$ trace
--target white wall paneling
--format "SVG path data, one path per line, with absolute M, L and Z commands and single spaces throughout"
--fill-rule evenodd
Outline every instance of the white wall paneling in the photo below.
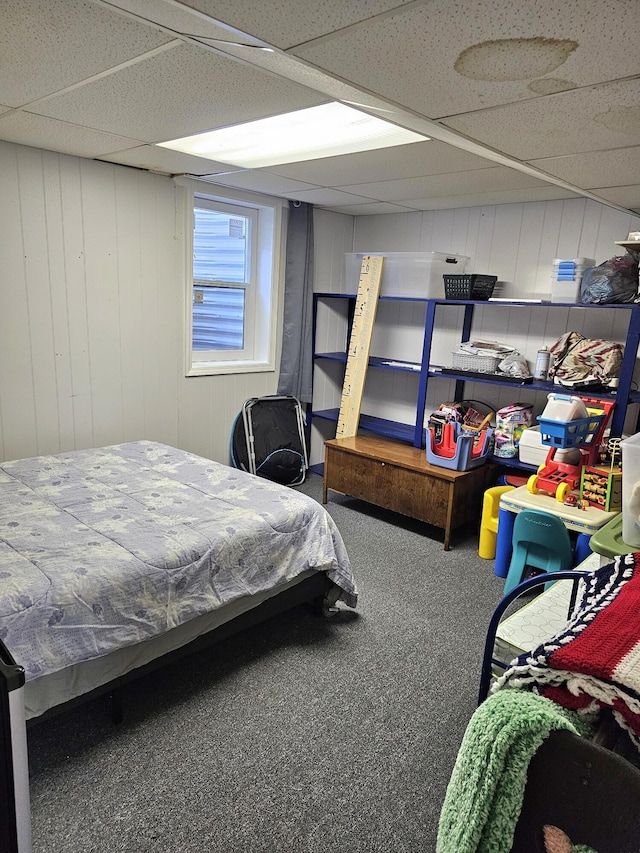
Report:
M 183 285 L 182 244 L 175 214 L 175 187 L 170 177 L 2 142 L 0 146 L 0 188 L 4 213 L 0 241 L 3 275 L 0 290 L 0 454 L 7 459 L 146 438 L 169 443 L 227 462 L 231 424 L 245 399 L 276 392 L 278 372 L 185 378 L 183 368 Z M 315 286 L 317 291 L 344 291 L 344 254 L 352 251 L 445 251 L 469 255 L 471 271 L 497 274 L 507 296 L 548 293 L 553 258 L 587 256 L 602 261 L 622 251 L 613 242 L 640 228 L 640 219 L 585 199 L 357 217 L 317 210 L 315 214 Z M 530 360 L 541 343 L 550 343 L 569 328 L 623 340 L 618 314 L 559 309 L 539 313 L 510 308 L 497 324 L 494 311 L 481 309 L 473 333 L 515 343 Z M 367 384 L 364 397 L 383 414 L 412 420 L 405 400 L 415 376 L 389 374 L 376 389 Z M 399 341 L 404 353 L 418 349 L 418 323 L 407 307 L 395 306 L 376 332 L 375 354 L 385 355 L 386 339 Z M 459 341 L 460 309 L 447 308 L 433 348 L 447 358 Z M 318 408 L 336 407 L 341 389 L 338 370 L 315 371 Z M 332 350 L 345 329 L 344 317 L 329 311 L 322 345 Z M 335 431 L 335 424 L 317 422 L 313 427 L 311 462 L 322 461 L 322 441 Z M 427 411 L 453 394 L 453 383 L 443 380 L 430 384 Z M 512 389 L 501 389 L 495 399 L 502 405 L 513 400 Z M 487 386 L 468 386 L 468 394 L 485 398 Z
M 553 258 L 593 257 L 597 263 L 625 252 L 614 243 L 640 227 L 639 218 L 586 199 L 561 200 L 457 209 L 355 217 L 353 244 L 345 252 L 398 252 L 435 251 L 461 254 L 470 257 L 468 272 L 498 275 L 497 295 L 512 298 L 549 298 Z M 622 311 L 559 308 L 491 307 L 476 308 L 472 336 L 506 343 L 517 348 L 533 366 L 538 348 L 552 343 L 568 330 L 624 342 L 629 313 Z M 372 355 L 412 359 L 415 352 L 420 353 L 419 327 L 423 311 L 396 306 L 380 310 L 372 344 Z M 415 398 L 411 375 L 370 370 L 365 387 L 363 412 L 409 423 L 413 420 L 412 404 L 406 402 Z M 438 323 L 432 343 L 432 363 L 451 364 L 451 354 L 460 342 L 463 310 L 453 306 L 438 309 Z M 524 389 L 467 383 L 466 396 L 485 401 L 497 409 L 519 399 L 533 403 L 536 414 L 540 414 L 547 396 Z M 337 406 L 339 377 L 332 385 L 329 373 L 322 367 L 314 396 L 314 409 Z M 429 382 L 425 415 L 454 395 L 454 382 L 443 378 Z M 311 456 L 313 465 L 323 460 L 322 440 L 333 435 L 325 424 L 314 428 Z M 332 282 L 339 278 L 339 259 L 333 257 Z M 316 276 L 316 290 L 328 290 L 322 275 Z M 628 423 L 633 424 L 637 408 L 632 406 Z
M 171 444 L 228 462 L 230 427 L 245 398 L 276 392 L 276 372 L 185 378 L 183 366 L 183 278 L 182 245 L 175 215 L 175 185 L 170 178 L 128 168 L 0 142 L 0 192 L 4 210 L 0 241 L 3 275 L 0 290 L 0 450 L 3 460 L 147 438 Z

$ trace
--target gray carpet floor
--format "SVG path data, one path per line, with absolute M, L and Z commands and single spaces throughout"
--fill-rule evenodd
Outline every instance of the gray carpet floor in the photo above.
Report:
M 34 852 L 99 853 L 162 851 L 166 853 L 392 853 L 427 853 L 434 851 L 440 807 L 464 730 L 475 707 L 484 638 L 489 618 L 502 593 L 502 582 L 493 573 L 493 563 L 478 558 L 476 525 L 454 534 L 451 552 L 442 550 L 442 532 L 335 494 L 327 506 L 344 537 L 360 592 L 356 618 L 329 623 L 302 607 L 140 680 L 127 691 L 124 722 L 114 727 L 105 696 L 28 730 Z M 301 489 L 320 500 L 321 478 L 311 473 Z

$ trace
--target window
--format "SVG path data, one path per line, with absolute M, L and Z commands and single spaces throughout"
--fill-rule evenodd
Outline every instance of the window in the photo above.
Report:
M 252 240 L 254 230 L 252 217 L 205 200 L 195 199 L 194 212 L 193 247 L 193 331 L 192 346 L 194 351 L 202 352 L 230 350 L 245 354 L 245 342 L 252 340 L 252 299 L 247 300 L 247 290 L 251 291 L 255 278 L 252 274 L 252 258 L 256 255 Z
M 188 247 L 187 282 L 186 375 L 275 370 L 275 332 L 280 263 L 280 236 L 282 204 L 276 200 L 271 201 L 241 193 L 237 197 L 219 196 L 217 186 L 215 196 L 191 187 L 196 182 L 190 181 L 187 188 L 189 223 L 186 242 Z

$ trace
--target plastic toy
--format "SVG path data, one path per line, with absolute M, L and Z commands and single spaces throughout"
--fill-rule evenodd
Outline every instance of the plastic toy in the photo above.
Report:
M 545 462 L 539 468 L 537 474 L 531 476 L 527 483 L 527 489 L 532 494 L 544 492 L 554 495 L 558 502 L 564 503 L 571 492 L 579 488 L 583 466 L 598 464 L 600 447 L 609 417 L 614 407 L 614 402 L 592 398 L 582 398 L 588 412 L 588 417 L 565 421 L 554 421 L 538 417 L 541 427 L 542 443 L 550 446 Z M 576 446 L 580 451 L 580 464 L 557 463 L 554 458 L 557 450 Z
M 478 466 L 485 462 L 489 452 L 489 440 L 493 431 L 488 428 L 472 432 L 465 431 L 458 422 L 448 422 L 443 424 L 440 439 L 436 438 L 436 431 L 434 427 L 429 427 L 427 435 L 426 452 L 427 460 L 430 464 L 461 471 L 465 471 Z

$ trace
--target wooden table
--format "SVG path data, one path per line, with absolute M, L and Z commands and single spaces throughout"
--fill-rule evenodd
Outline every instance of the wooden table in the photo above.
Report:
M 405 444 L 371 436 L 357 436 L 326 441 L 322 502 L 326 504 L 329 490 L 336 491 L 444 529 L 444 550 L 450 550 L 451 530 L 479 518 L 483 493 L 495 480 L 495 466 L 488 463 L 467 471 L 457 471 L 429 464 L 424 450 Z

